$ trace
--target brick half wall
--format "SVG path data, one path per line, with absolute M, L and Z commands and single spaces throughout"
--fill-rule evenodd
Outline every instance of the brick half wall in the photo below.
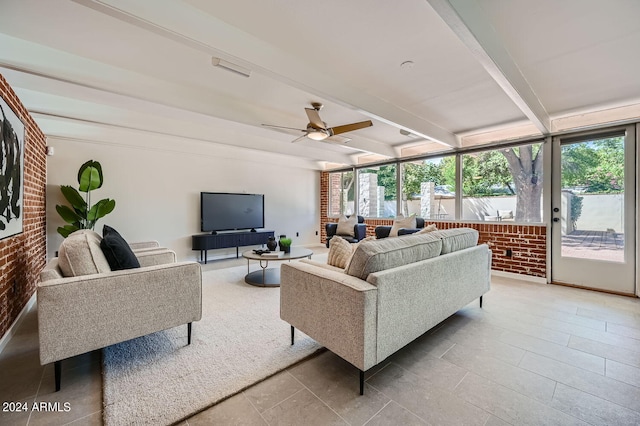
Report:
M 46 262 L 46 219 L 45 206 L 46 176 L 46 141 L 44 135 L 2 75 L 0 75 L 0 95 L 22 121 L 25 126 L 24 156 L 23 233 L 0 240 L 0 337 L 4 336 L 9 328 L 36 290 L 39 274 Z
M 545 225 L 532 225 L 497 223 L 444 222 L 440 221 L 426 221 L 427 224 L 435 223 L 438 229 L 445 229 L 463 227 L 469 227 L 479 231 L 479 243 L 487 243 L 492 251 L 492 269 L 494 270 L 545 278 L 546 274 L 547 233 Z M 321 172 L 321 243 L 326 243 L 326 234 L 325 227 L 326 223 L 337 222 L 337 218 L 328 218 L 328 196 L 329 172 Z M 375 227 L 394 224 L 392 219 L 364 219 L 367 226 L 367 235 L 375 235 Z M 511 256 L 507 256 L 507 250 L 511 250 Z

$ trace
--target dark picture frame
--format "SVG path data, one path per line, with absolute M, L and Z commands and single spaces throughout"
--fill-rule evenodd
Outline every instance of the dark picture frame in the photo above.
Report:
M 24 200 L 24 158 L 25 136 L 25 125 L 5 100 L 0 95 L 0 240 L 19 234 L 23 232 Z

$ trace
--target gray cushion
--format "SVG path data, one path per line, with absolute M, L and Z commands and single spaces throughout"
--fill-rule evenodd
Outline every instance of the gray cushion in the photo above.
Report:
M 442 248 L 441 254 L 445 254 L 475 246 L 476 246 L 479 238 L 479 234 L 477 230 L 470 228 L 454 228 L 450 229 L 442 230 L 432 232 L 428 234 L 442 239 Z
M 67 277 L 87 275 L 108 272 L 112 271 L 100 247 L 101 237 L 96 233 L 89 230 L 79 230 L 69 235 L 62 243 L 58 251 L 59 260 L 58 265 L 63 276 Z
M 389 238 L 377 240 L 365 241 L 359 244 L 345 271 L 349 275 L 365 280 L 370 273 L 376 272 L 435 257 L 440 254 L 442 247 L 442 242 L 439 237 L 435 237 L 431 234 L 413 235 L 404 236 L 400 238 Z

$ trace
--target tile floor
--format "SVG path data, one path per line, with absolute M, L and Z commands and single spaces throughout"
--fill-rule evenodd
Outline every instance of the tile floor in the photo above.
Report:
M 506 425 L 553 425 L 576 424 L 609 425 L 640 425 L 640 300 L 559 286 L 534 284 L 496 276 L 481 308 L 474 302 L 366 374 L 365 396 L 358 395 L 358 370 L 328 351 L 278 374 L 184 421 L 181 425 L 331 425 L 335 424 L 368 425 Z M 38 360 L 36 312 L 30 312 L 0 357 L 0 402 L 69 402 L 69 412 L 0 412 L 0 425 L 101 424 L 101 380 L 99 351 L 63 362 L 63 389 L 54 394 L 52 366 L 40 367 Z

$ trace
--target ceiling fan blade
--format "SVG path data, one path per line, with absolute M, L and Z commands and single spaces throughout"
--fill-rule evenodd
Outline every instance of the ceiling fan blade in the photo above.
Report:
M 332 134 L 335 135 L 356 130 L 372 126 L 373 125 L 372 121 L 368 120 L 366 121 L 354 123 L 338 126 L 333 127 L 329 129 Z
M 306 133 L 305 135 L 303 135 L 293 140 L 291 143 L 295 143 L 305 138 L 306 137 Z
M 307 130 L 305 129 L 292 128 L 290 127 L 280 126 L 265 124 L 261 124 L 262 126 L 267 127 L 279 129 L 285 129 L 294 130 L 302 132 L 307 132 Z
M 315 109 L 305 108 L 305 110 L 311 124 L 316 128 L 321 129 L 325 129 L 325 124 L 321 119 L 317 110 Z

